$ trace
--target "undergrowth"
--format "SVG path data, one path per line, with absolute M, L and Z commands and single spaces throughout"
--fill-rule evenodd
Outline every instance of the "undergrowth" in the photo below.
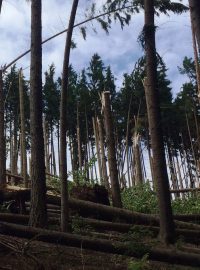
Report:
M 158 205 L 156 193 L 152 190 L 150 185 L 147 181 L 147 183 L 133 187 L 125 189 L 122 193 L 122 200 L 124 208 L 134 211 L 143 213 L 152 214 L 157 214 L 158 212 Z M 200 193 L 196 192 L 198 193 L 189 194 L 185 194 L 185 198 L 177 198 L 172 200 L 172 205 L 173 213 L 176 214 L 199 214 L 200 210 Z

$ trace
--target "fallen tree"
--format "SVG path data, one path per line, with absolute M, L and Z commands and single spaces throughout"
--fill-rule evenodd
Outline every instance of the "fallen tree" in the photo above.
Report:
M 116 222 L 103 221 L 99 220 L 86 218 L 76 217 L 71 217 L 69 222 L 73 223 L 74 221 L 78 221 L 79 227 L 83 227 L 83 228 L 87 225 L 88 225 L 100 231 L 115 231 L 121 233 L 127 233 L 131 230 L 129 229 L 134 229 L 134 226 L 132 224 L 128 224 Z M 26 225 L 28 224 L 29 216 L 27 215 L 16 214 L 6 213 L 0 213 L 0 221 L 4 222 L 8 222 L 10 223 Z M 200 231 L 192 230 L 180 229 L 176 229 L 176 236 L 177 238 L 181 236 L 183 237 L 186 242 L 194 243 L 199 244 L 200 242 Z M 159 232 L 159 227 L 151 226 L 138 225 L 140 229 L 143 229 L 148 230 L 152 232 L 153 232 L 156 237 Z M 57 216 L 58 217 L 49 217 L 48 220 L 49 224 L 59 224 L 60 220 L 61 219 Z
M 2 222 L 0 222 L 0 233 L 2 234 L 25 238 L 40 241 L 57 244 L 80 248 L 106 252 L 116 254 L 126 255 L 135 257 L 140 258 L 148 253 L 150 260 L 154 260 L 171 263 L 183 265 L 187 265 L 196 267 L 200 268 L 200 256 L 197 254 L 182 252 L 175 249 L 159 248 L 151 247 L 132 242 L 121 242 L 117 241 L 113 242 L 108 240 L 92 239 L 90 238 L 72 234 L 59 232 L 19 225 Z
M 71 198 L 69 198 L 69 207 L 73 210 L 77 210 L 80 214 L 85 213 L 86 215 L 93 214 L 97 218 L 105 219 L 110 220 L 120 220 L 120 222 L 127 222 L 133 224 L 138 224 L 154 226 L 159 226 L 159 219 L 157 215 L 146 214 L 118 208 L 95 203 Z M 12 191 L 14 192 L 1 191 L 2 196 L 5 200 L 9 199 L 22 198 L 19 196 L 22 196 L 24 200 L 29 200 L 30 196 L 30 190 L 22 190 L 18 191 Z M 196 224 L 189 223 L 176 220 L 175 223 L 177 227 L 188 229 L 200 230 L 200 225 Z M 60 197 L 47 194 L 47 202 L 48 204 L 60 206 Z M 174 217 L 181 218 L 181 215 L 179 215 Z
M 18 214 L 8 213 L 0 213 L 0 221 L 12 223 L 18 224 L 27 225 L 29 220 L 29 216 L 27 215 Z M 58 224 L 59 220 L 58 218 L 53 217 L 49 217 L 48 220 L 49 224 Z

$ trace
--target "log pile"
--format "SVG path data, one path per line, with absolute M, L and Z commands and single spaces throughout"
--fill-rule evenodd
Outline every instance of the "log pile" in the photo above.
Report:
M 4 235 L 10 235 L 30 239 L 34 238 L 40 241 L 74 247 L 78 247 L 111 253 L 131 256 L 139 258 L 148 253 L 151 260 L 158 260 L 163 262 L 167 262 L 184 265 L 196 266 L 200 267 L 200 251 L 197 247 L 196 252 L 188 253 L 165 247 L 160 248 L 150 247 L 144 244 L 141 251 L 138 247 L 138 243 L 134 249 L 134 242 L 110 241 L 111 240 L 94 239 L 90 237 L 85 237 L 78 235 L 63 233 L 56 231 L 31 228 L 27 226 L 29 217 L 28 212 L 30 205 L 30 189 L 22 190 L 7 190 L 1 191 L 0 195 L 1 201 L 7 201 L 14 200 L 19 203 L 20 201 L 26 208 L 26 215 L 9 213 L 0 213 L 0 233 Z M 159 231 L 159 219 L 157 215 L 144 214 L 100 204 L 71 198 L 69 200 L 70 209 L 78 211 L 80 213 L 86 212 L 101 218 L 101 220 L 81 217 L 80 221 L 100 232 L 99 235 L 107 231 L 126 234 L 134 225 L 138 225 L 142 229 L 151 231 L 154 235 L 158 235 Z M 176 231 L 177 238 L 183 237 L 186 242 L 200 244 L 200 225 L 193 223 L 187 221 L 200 221 L 200 215 L 175 215 Z M 60 220 L 60 197 L 47 194 L 47 204 L 49 224 L 59 224 Z M 70 221 L 73 223 L 73 216 Z M 133 247 L 129 248 L 131 244 Z

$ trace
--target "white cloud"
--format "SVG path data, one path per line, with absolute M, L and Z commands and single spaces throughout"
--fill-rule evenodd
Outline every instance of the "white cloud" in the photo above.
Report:
M 113 24 L 109 37 L 94 23 L 98 30 L 98 34 L 94 34 L 91 23 L 88 26 L 87 39 L 85 42 L 77 28 L 74 32 L 74 39 L 77 44 L 77 49 L 73 50 L 71 54 L 71 62 L 77 71 L 87 66 L 92 55 L 97 52 L 102 58 L 106 65 L 110 64 L 114 73 L 117 77 L 118 86 L 122 81 L 122 74 L 126 72 L 131 72 L 137 59 L 141 56 L 142 51 L 137 41 L 137 38 L 143 26 L 143 14 L 135 15 L 129 27 L 125 27 L 123 32 L 118 24 Z M 189 14 L 184 14 L 180 16 L 174 15 L 168 17 L 163 15 L 156 19 L 156 23 L 159 27 L 157 33 L 157 48 L 158 52 L 165 60 L 168 70 L 169 79 L 172 80 L 173 92 L 178 92 L 185 77 L 178 74 L 177 66 L 180 66 L 184 56 L 192 56 L 192 50 Z M 24 0 L 4 0 L 3 4 L 2 13 L 0 17 L 0 64 L 4 64 L 9 62 L 28 48 L 30 47 L 30 5 Z M 53 34 L 66 28 L 72 1 L 56 0 L 43 0 L 43 38 L 47 38 Z M 64 52 L 65 34 L 44 45 L 43 54 L 43 70 L 45 71 L 53 61 L 56 66 L 57 74 L 61 74 L 63 56 Z M 81 21 L 84 17 L 84 12 L 85 6 L 91 2 L 87 0 L 83 3 L 81 0 L 77 15 L 77 21 Z M 25 68 L 29 66 L 29 55 L 16 64 Z M 103 1 L 96 1 L 100 6 Z M 29 75 L 28 68 L 25 75 Z

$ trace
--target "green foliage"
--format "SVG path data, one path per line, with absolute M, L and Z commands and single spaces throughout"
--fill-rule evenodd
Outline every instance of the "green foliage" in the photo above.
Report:
M 155 236 L 153 232 L 146 228 L 143 228 L 140 226 L 135 225 L 130 229 L 128 233 L 123 235 L 121 241 L 125 243 L 128 251 L 128 252 L 127 256 L 130 252 L 137 254 L 136 255 L 140 257 L 144 255 L 144 254 L 148 254 L 153 246 L 157 243 L 157 238 L 155 238 Z
M 0 213 L 10 213 L 9 209 L 8 211 L 9 202 L 4 203 L 6 202 L 2 203 L 4 204 L 0 204 Z
M 174 214 L 199 214 L 200 210 L 200 195 L 197 191 L 197 193 L 192 195 L 190 194 L 186 195 L 186 197 L 182 199 L 177 198 L 177 199 L 172 201 L 172 206 Z
M 152 238 L 154 237 L 154 233 L 147 228 L 139 226 L 140 225 L 134 225 L 129 231 L 127 235 L 128 240 L 129 239 L 133 238 L 131 239 L 138 241 L 136 242 L 141 242 L 141 239 L 144 238 L 149 237 L 147 238 Z
M 69 172 L 68 175 L 72 177 L 75 184 L 80 185 L 78 186 L 83 185 L 90 185 L 88 186 L 94 185 L 94 179 L 87 179 L 87 173 L 90 167 L 91 168 L 97 160 L 97 158 L 95 156 L 91 158 L 89 162 L 84 167 L 84 168 Z
M 78 234 L 84 235 L 87 234 L 87 235 L 94 230 L 93 229 L 93 228 L 86 223 L 83 218 L 79 217 L 80 216 L 75 216 L 72 220 L 72 229 L 73 233 Z
M 122 29 L 123 29 L 125 25 L 129 25 L 130 22 L 133 15 L 140 12 L 140 11 L 144 9 L 144 0 L 107 0 L 104 5 L 103 8 L 103 12 L 108 11 L 113 12 L 103 17 L 104 21 L 108 20 L 107 21 L 108 24 L 111 24 L 114 19 L 115 23 L 118 20 L 120 24 Z M 162 1 L 158 0 L 155 0 L 154 3 L 155 10 L 155 14 L 158 16 L 161 14 L 169 15 L 171 11 L 172 12 L 176 14 L 180 14 L 184 12 L 188 11 L 188 7 L 178 2 L 173 2 L 170 0 L 166 0 Z
M 60 192 L 61 188 L 61 185 L 59 177 L 47 176 L 47 186 L 51 187 L 52 188 L 57 192 Z
M 125 208 L 133 211 L 150 214 L 154 214 L 158 213 L 157 197 L 155 192 L 153 192 L 148 182 L 143 185 L 141 185 L 126 189 L 122 192 L 122 201 Z M 172 205 L 173 213 L 176 214 L 199 214 L 200 210 L 200 195 L 198 192 L 195 194 L 188 194 L 183 198 L 177 198 L 173 200 L 172 201 Z
M 85 41 L 86 39 L 86 27 L 80 27 L 80 30 L 82 35 Z
M 47 186 L 51 187 L 55 193 L 60 193 L 61 189 L 61 182 L 59 178 L 59 177 L 48 176 L 47 179 Z M 71 190 L 74 185 L 75 184 L 71 181 L 68 181 L 68 192 L 70 193 Z
M 145 183 L 144 185 L 139 185 L 131 188 L 125 189 L 122 193 L 122 200 L 124 207 L 130 210 L 131 210 L 144 213 L 158 213 L 157 200 L 155 193 L 152 190 L 149 183 Z
M 150 270 L 148 263 L 148 259 L 149 255 L 147 254 L 145 254 L 142 258 L 141 260 L 137 261 L 133 261 L 133 260 L 129 262 L 128 269 L 129 270 L 148 270 L 148 269 Z

